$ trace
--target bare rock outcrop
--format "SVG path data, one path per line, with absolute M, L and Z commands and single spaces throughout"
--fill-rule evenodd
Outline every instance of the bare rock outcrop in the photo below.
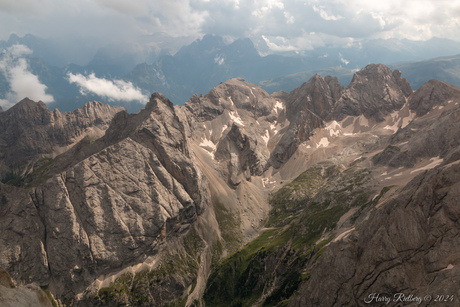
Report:
M 46 294 L 35 284 L 31 284 L 24 286 L 16 287 L 14 282 L 11 278 L 7 271 L 0 267 L 0 306 L 7 307 L 15 307 L 19 306 L 28 307 L 52 307 L 52 305 Z
M 437 80 L 431 80 L 424 84 L 410 97 L 410 101 L 409 105 L 411 110 L 415 111 L 418 116 L 422 116 L 426 114 L 434 108 L 434 107 L 439 106 L 443 107 L 450 102 L 454 100 L 458 101 L 460 98 L 460 92 L 457 87 L 446 82 L 442 82 Z
M 413 167 L 420 159 L 429 158 L 443 158 L 447 157 L 452 149 L 460 145 L 460 131 L 454 127 L 460 126 L 460 108 L 458 104 L 460 100 L 460 89 L 445 83 L 437 81 L 430 81 L 419 88 L 409 99 L 409 106 L 412 106 L 414 112 L 416 112 L 417 118 L 413 120 L 405 127 L 398 130 L 390 139 L 390 145 L 380 153 L 373 157 L 372 161 L 378 165 L 387 165 L 394 168 L 403 167 Z
M 261 176 L 268 161 L 268 151 L 264 151 L 258 150 L 258 145 L 257 138 L 254 137 L 254 134 L 248 133 L 246 129 L 236 124 L 233 124 L 230 130 L 226 135 L 219 143 L 215 156 L 217 160 L 224 160 L 228 161 L 228 181 L 233 186 L 237 186 L 241 181 L 238 175 L 243 174 L 246 180 L 250 181 L 251 176 Z
M 60 297 L 70 299 L 85 289 L 98 276 L 109 273 L 134 262 L 140 262 L 156 252 L 157 248 L 167 236 L 185 232 L 209 203 L 206 179 L 202 175 L 189 151 L 183 126 L 176 117 L 172 103 L 161 95 L 153 94 L 149 104 L 140 112 L 132 115 L 122 112 L 115 117 L 105 136 L 92 143 L 85 141 L 81 142 L 70 151 L 62 155 L 48 167 L 43 184 L 27 189 L 2 185 L 1 232 L 6 239 L 0 242 L 1 265 L 13 273 L 16 279 L 37 281 Z
M 322 127 L 329 116 L 334 105 L 336 98 L 340 95 L 341 89 L 337 79 L 328 78 L 329 83 L 319 75 L 315 75 L 308 81 L 290 93 L 281 94 L 286 102 L 286 116 L 290 123 L 277 145 L 271 153 L 270 162 L 274 167 L 278 167 L 292 156 L 300 144 L 308 139 L 311 135 L 314 129 Z M 331 84 L 332 88 L 328 85 Z
M 345 91 L 336 78 L 316 75 L 291 93 L 280 92 L 270 95 L 260 87 L 238 78 L 221 83 L 206 95 L 195 95 L 183 106 L 175 106 L 161 94 L 154 93 L 145 107 L 135 114 L 94 102 L 68 114 L 47 110 L 46 105 L 26 99 L 0 115 L 0 175 L 17 170 L 24 181 L 16 185 L 14 180 L 0 183 L 0 265 L 22 284 L 37 283 L 68 303 L 78 306 L 111 305 L 193 305 L 196 300 L 218 300 L 223 305 L 236 298 L 235 304 L 273 305 L 286 303 L 296 306 L 364 305 L 372 293 L 391 294 L 403 291 L 415 295 L 444 293 L 458 297 L 459 293 L 448 281 L 458 284 L 458 211 L 460 159 L 460 90 L 445 83 L 430 81 L 414 93 L 399 71 L 393 71 L 382 65 L 369 65 L 355 75 Z M 205 286 L 210 275 L 214 281 L 215 288 Z M 0 284 L 11 284 L 0 272 Z M 230 293 L 221 295 L 233 283 Z M 274 210 L 270 212 L 269 195 Z
M 424 298 L 430 296 L 433 300 L 441 295 L 446 299 L 437 303 L 442 306 L 452 306 L 452 300 L 457 300 L 460 293 L 457 286 L 460 281 L 458 264 L 460 260 L 458 249 L 460 242 L 458 234 L 460 230 L 457 220 L 460 219 L 457 200 L 460 196 L 460 183 L 459 179 L 460 165 L 454 162 L 429 171 L 416 177 L 402 189 L 398 195 L 388 201 L 372 213 L 368 220 L 346 238 L 332 243 L 327 250 L 313 271 L 311 277 L 304 287 L 299 290 L 299 295 L 290 301 L 289 306 L 342 306 L 347 305 L 366 306 L 370 303 L 383 303 L 376 300 L 377 293 L 381 299 L 388 298 L 387 306 L 399 306 L 410 303 L 425 306 L 431 302 Z M 412 299 L 412 301 L 404 301 L 400 299 Z M 414 300 L 419 297 L 420 302 Z
M 103 135 L 114 115 L 124 109 L 120 107 L 114 107 L 97 102 L 89 102 L 81 108 L 69 113 L 61 113 L 57 110 L 49 111 L 43 102 L 35 102 L 26 98 L 0 115 L 0 160 L 0 179 L 3 179 L 8 172 L 13 173 L 18 176 L 25 176 L 39 166 L 33 167 L 37 161 L 45 157 L 52 157 L 66 150 L 85 136 L 92 140 Z
M 182 112 L 188 125 L 186 129 L 189 133 L 191 139 L 198 143 L 200 147 L 204 148 L 211 154 L 213 159 L 225 165 L 224 167 L 228 169 L 229 181 L 234 188 L 244 178 L 249 181 L 252 176 L 260 176 L 268 165 L 270 150 L 276 143 L 275 136 L 278 132 L 276 127 L 282 127 L 286 125 L 285 104 L 275 97 L 271 96 L 258 86 L 246 82 L 240 78 L 235 78 L 220 84 L 203 97 L 193 96 L 184 106 Z
M 378 122 L 383 120 L 385 116 L 396 110 L 399 110 L 406 102 L 406 98 L 413 92 L 407 80 L 401 77 L 401 73 L 396 70 L 392 72 L 389 68 L 381 64 L 370 64 L 355 74 L 352 80 L 335 106 L 333 113 L 334 119 L 341 120 L 348 116 L 358 116 L 362 114 L 367 118 L 372 118 Z

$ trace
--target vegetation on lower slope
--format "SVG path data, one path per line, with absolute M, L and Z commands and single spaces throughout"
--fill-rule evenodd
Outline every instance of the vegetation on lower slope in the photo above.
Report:
M 192 227 L 178 245 L 185 247 L 177 250 L 169 249 L 160 259 L 161 263 L 155 268 L 151 270 L 146 270 L 135 274 L 128 272 L 120 276 L 109 286 L 100 289 L 85 301 L 79 304 L 88 304 L 94 306 L 185 306 L 187 296 L 183 294 L 191 293 L 194 289 L 196 285 L 196 280 L 201 260 L 200 253 L 204 245 L 204 243 L 193 227 Z
M 217 221 L 219 225 L 220 232 L 223 240 L 217 244 L 216 248 L 219 249 L 217 259 L 219 259 L 222 254 L 224 247 L 228 253 L 232 253 L 236 251 L 242 245 L 243 235 L 240 228 L 241 222 L 241 217 L 239 212 L 234 213 L 224 205 L 221 201 L 217 199 L 214 203 L 214 209 Z
M 370 171 L 355 166 L 341 172 L 337 166 L 327 161 L 313 166 L 293 181 L 276 192 L 271 199 L 273 207 L 270 217 L 266 225 L 267 229 L 257 238 L 221 262 L 210 276 L 203 299 L 207 306 L 284 306 L 303 282 L 307 281 L 316 262 L 320 258 L 335 235 L 335 230 L 341 217 L 352 208 L 356 208 L 345 222 L 341 221 L 341 227 L 351 227 L 363 210 L 373 206 L 389 189 L 382 191 L 373 201 L 371 197 L 376 194 L 368 185 L 372 177 Z
M 369 188 L 372 177 L 369 170 L 354 166 L 342 171 L 338 166 L 328 162 L 323 162 L 312 167 L 275 193 L 270 200 L 273 207 L 266 225 L 266 230 L 258 237 L 239 250 L 237 248 L 241 245 L 240 217 L 227 209 L 219 200 L 214 200 L 214 208 L 223 241 L 214 243 L 211 247 L 213 269 L 207 283 L 202 302 L 195 301 L 195 305 L 216 306 L 285 306 L 303 283 L 308 282 L 312 270 L 336 235 L 337 228 L 350 228 L 361 214 L 376 204 L 391 187 L 386 187 L 372 199 L 376 192 Z M 200 257 L 205 244 L 193 227 L 181 238 L 177 238 L 177 250 L 169 248 L 160 258 L 161 265 L 152 270 L 143 271 L 135 274 L 128 272 L 118 277 L 110 286 L 100 289 L 81 303 L 96 306 L 185 306 L 188 298 L 197 285 L 197 276 L 201 261 Z M 226 259 L 221 259 L 224 250 L 231 253 Z M 345 221 L 340 218 L 354 208 Z
M 50 174 L 47 173 L 48 169 L 52 166 L 56 159 L 46 158 L 42 158 L 36 162 L 31 166 L 19 167 L 5 174 L 5 175 L 0 181 L 5 184 L 14 186 L 19 187 L 24 187 L 37 186 L 45 181 L 50 178 Z M 22 171 L 18 170 L 22 169 Z

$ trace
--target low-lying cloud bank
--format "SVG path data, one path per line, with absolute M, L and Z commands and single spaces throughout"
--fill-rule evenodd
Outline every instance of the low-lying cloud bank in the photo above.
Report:
M 121 80 L 111 80 L 96 77 L 94 72 L 87 76 L 77 73 L 78 74 L 68 73 L 68 81 L 71 83 L 75 83 L 80 89 L 80 93 L 84 95 L 93 94 L 106 98 L 111 101 L 138 101 L 144 104 L 148 101 L 148 97 L 142 93 L 141 89 L 135 87 L 132 83 Z
M 36 75 L 29 71 L 29 67 L 26 56 L 32 54 L 32 51 L 26 46 L 17 44 L 0 51 L 0 73 L 7 81 L 9 85 L 9 90 L 0 101 L 0 106 L 5 109 L 9 108 L 24 98 L 27 97 L 33 100 L 37 101 L 41 100 L 45 103 L 49 103 L 55 101 L 52 95 L 46 93 L 47 86 L 41 83 Z

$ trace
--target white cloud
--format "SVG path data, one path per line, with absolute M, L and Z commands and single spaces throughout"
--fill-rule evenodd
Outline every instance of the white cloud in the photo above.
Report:
M 30 72 L 26 58 L 24 56 L 31 54 L 32 52 L 29 48 L 23 45 L 14 45 L 1 51 L 0 60 L 0 73 L 3 74 L 9 85 L 10 91 L 5 94 L 5 98 L 0 100 L 0 105 L 3 107 L 8 108 L 26 97 L 36 101 L 42 100 L 45 103 L 49 103 L 55 101 L 52 95 L 46 93 L 47 87 L 39 81 L 38 77 Z
M 323 6 L 318 6 L 314 5 L 313 8 L 313 10 L 321 16 L 324 20 L 331 21 L 336 21 L 344 18 L 343 16 L 330 14 L 331 13 L 327 12 L 325 7 Z
M 263 40 L 265 41 L 270 50 L 275 51 L 281 52 L 288 51 L 295 51 L 299 49 L 295 46 L 290 44 L 288 40 L 283 37 L 277 36 L 279 37 L 274 37 L 268 38 L 267 36 L 263 35 L 262 36 Z
M 304 33 L 316 32 L 316 39 L 325 38 L 323 42 L 316 41 L 310 45 L 326 44 L 347 39 L 357 40 L 379 38 L 405 38 L 417 40 L 427 40 L 434 36 L 460 40 L 460 0 L 390 0 L 380 1 L 358 0 L 256 0 L 249 1 L 233 0 L 212 1 L 208 0 L 135 0 L 131 1 L 117 0 L 76 0 L 72 1 L 52 0 L 0 0 L 0 38 L 7 39 L 11 32 L 22 35 L 30 32 L 39 36 L 86 37 L 94 38 L 98 42 L 127 42 L 139 37 L 160 33 L 164 33 L 173 37 L 184 36 L 195 38 L 201 37 L 205 34 L 214 34 L 236 38 L 249 37 L 256 41 L 263 35 L 282 48 L 291 46 L 300 49 L 299 42 L 306 44 Z M 272 37 L 284 37 L 288 44 L 282 44 L 272 41 Z
M 341 62 L 345 64 L 346 65 L 347 65 L 351 62 L 350 61 L 346 60 L 340 52 L 339 55 Z
M 122 80 L 108 80 L 103 78 L 99 78 L 93 73 L 88 76 L 85 76 L 81 74 L 76 74 L 68 73 L 68 82 L 77 84 L 80 88 L 80 93 L 84 95 L 89 93 L 104 97 L 112 101 L 138 101 L 144 103 L 148 102 L 148 97 L 142 93 L 140 89 L 134 86 L 131 82 L 127 82 Z
M 289 24 L 294 24 L 295 20 L 294 16 L 293 16 L 287 12 L 285 10 L 284 14 L 285 20 L 286 18 L 286 23 Z
M 278 0 L 256 0 L 254 4 L 254 9 L 252 12 L 253 15 L 257 17 L 262 18 L 269 14 L 273 9 L 284 10 L 284 3 Z
M 371 37 L 378 38 L 405 38 L 415 40 L 426 40 L 436 36 L 455 40 L 459 40 L 460 36 L 460 1 L 442 0 L 407 0 L 403 1 L 397 0 L 376 1 L 360 0 L 333 0 L 327 2 L 335 2 L 348 7 L 352 16 L 369 15 L 379 23 L 380 28 L 372 33 Z

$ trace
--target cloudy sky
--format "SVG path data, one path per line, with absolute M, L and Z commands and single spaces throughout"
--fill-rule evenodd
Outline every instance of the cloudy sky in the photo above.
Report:
M 338 47 L 355 46 L 363 39 L 396 39 L 425 40 L 436 37 L 460 41 L 460 0 L 248 0 L 154 0 L 0 0 L 0 40 L 7 40 L 12 33 L 22 36 L 29 33 L 44 38 L 48 38 L 64 47 L 58 54 L 74 53 L 73 61 L 80 59 L 82 65 L 91 59 L 98 48 L 110 44 L 119 48 L 121 44 L 137 50 L 148 48 L 170 47 L 174 50 L 206 34 L 221 35 L 229 41 L 239 38 L 250 38 L 257 44 L 264 43 L 273 51 L 312 50 L 317 47 Z M 47 91 L 47 86 L 41 83 L 37 77 L 30 72 L 29 62 L 23 57 L 34 52 L 26 47 L 17 45 L 2 50 L 0 56 L 0 74 L 8 81 L 10 90 L 1 97 L 0 106 L 6 109 L 24 97 L 49 103 L 55 100 Z M 94 74 L 68 74 L 67 81 L 78 86 L 82 95 L 93 93 L 112 101 L 147 101 L 145 94 L 131 84 L 120 80 L 108 80 L 99 78 Z
M 124 41 L 161 32 L 173 36 L 188 36 L 197 38 L 205 34 L 217 34 L 232 38 L 247 37 L 255 39 L 264 39 L 272 49 L 286 50 L 295 49 L 309 49 L 326 44 L 346 45 L 367 38 L 405 38 L 413 40 L 426 40 L 432 37 L 442 37 L 456 40 L 460 40 L 460 0 L 285 0 L 222 0 L 218 1 L 208 0 L 71 0 L 0 0 L 0 39 L 6 40 L 12 32 L 20 36 L 29 33 L 45 38 L 52 37 L 77 37 L 92 38 L 104 42 Z

